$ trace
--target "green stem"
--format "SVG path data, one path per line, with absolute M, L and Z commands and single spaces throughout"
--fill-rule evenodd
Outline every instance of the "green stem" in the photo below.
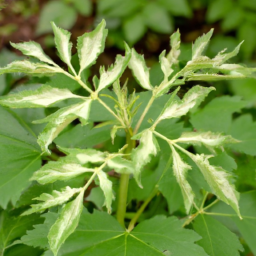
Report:
M 136 125 L 135 129 L 134 130 L 134 135 L 137 133 L 141 125 L 141 124 L 145 117 L 148 111 L 153 103 L 155 99 L 155 97 L 153 94 L 147 105 L 138 122 Z
M 128 174 L 121 174 L 120 182 L 119 187 L 118 198 L 117 215 L 117 219 L 120 224 L 124 227 L 125 227 L 125 223 L 124 221 L 126 213 L 127 200 L 129 181 L 130 175 Z M 131 138 L 133 133 L 132 132 L 131 127 L 128 132 L 127 130 L 126 137 L 126 142 L 128 146 L 125 151 L 126 154 L 129 154 L 135 146 L 135 140 L 132 140 Z
M 132 231 L 132 230 L 134 227 L 137 221 L 141 215 L 144 211 L 147 206 L 153 198 L 157 195 L 158 191 L 158 190 L 159 189 L 155 188 L 150 195 L 144 202 L 134 216 L 130 222 L 128 228 L 128 232 Z
M 217 199 L 210 204 L 203 208 L 203 210 L 205 210 L 213 206 L 214 205 L 218 202 L 219 202 L 219 199 Z

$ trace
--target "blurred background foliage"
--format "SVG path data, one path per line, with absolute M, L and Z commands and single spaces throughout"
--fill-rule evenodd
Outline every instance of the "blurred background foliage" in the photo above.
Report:
M 239 54 L 231 61 L 256 67 L 256 0 L 50 0 L 6 0 L 0 2 L 0 66 L 2 67 L 15 60 L 24 58 L 21 54 L 10 46 L 9 42 L 35 41 L 41 44 L 46 53 L 57 63 L 63 66 L 56 54 L 50 21 L 54 21 L 59 26 L 72 32 L 72 39 L 74 46 L 78 36 L 93 29 L 103 18 L 106 20 L 109 33 L 106 44 L 106 49 L 91 70 L 83 74 L 90 82 L 93 76 L 98 74 L 99 66 L 112 64 L 117 53 L 123 53 L 123 41 L 136 48 L 139 53 L 144 54 L 149 67 L 152 83 L 156 84 L 162 79 L 162 73 L 158 61 L 159 54 L 165 49 L 170 50 L 169 41 L 171 33 L 179 29 L 182 39 L 180 62 L 181 68 L 191 57 L 191 45 L 196 38 L 214 28 L 214 34 L 207 51 L 207 55 L 212 57 L 225 48 L 232 51 L 240 42 L 244 40 Z M 256 189 L 255 172 L 256 158 L 255 139 L 256 129 L 256 91 L 255 80 L 250 79 L 215 82 L 203 84 L 207 86 L 211 85 L 216 87 L 216 92 L 212 93 L 207 99 L 209 106 L 196 114 L 192 114 L 191 119 L 183 118 L 185 130 L 191 128 L 191 122 L 194 128 L 225 132 L 245 141 L 237 148 L 237 152 L 231 151 L 227 152 L 236 160 L 231 160 L 226 153 L 221 153 L 219 161 L 234 171 L 237 176 L 236 185 L 239 191 L 243 192 Z M 44 83 L 61 88 L 69 87 L 73 91 L 79 90 L 79 84 L 62 75 L 56 75 L 50 78 L 33 78 L 18 74 L 7 74 L 0 76 L 0 95 L 4 95 L 12 91 L 32 88 L 40 83 Z M 103 144 L 102 149 L 110 147 L 109 130 L 103 127 L 96 129 L 89 127 L 83 128 L 75 122 L 56 139 L 59 145 L 68 146 L 91 146 L 96 141 Z M 30 121 L 42 118 L 56 110 L 54 107 L 49 109 L 21 110 L 14 110 L 29 126 L 37 134 L 42 130 L 43 126 L 33 125 Z M 130 90 L 135 87 L 137 91 L 141 90 L 134 81 L 128 69 L 121 78 L 123 83 L 128 77 Z M 175 212 L 180 206 L 181 199 L 175 195 L 169 207 L 169 213 Z M 116 137 L 116 143 L 112 146 L 114 152 L 124 143 L 122 135 Z M 97 200 L 102 200 L 96 189 L 90 195 L 92 201 L 97 205 Z M 145 184 L 150 191 L 151 173 L 144 172 Z M 181 93 L 185 92 L 196 83 L 188 82 L 182 88 Z M 241 255 L 252 255 L 246 243 L 242 243 L 246 250 Z M 180 134 L 184 126 L 178 123 L 170 133 L 174 132 L 176 127 Z M 135 192 L 137 188 L 134 184 L 134 195 L 130 195 L 131 198 L 143 194 Z M 74 66 L 79 65 L 75 54 L 73 60 Z M 163 207 L 159 210 L 161 214 L 167 206 L 164 200 Z M 205 150 L 196 148 L 196 151 L 201 153 Z M 83 139 L 85 128 L 87 136 Z M 76 53 L 75 46 L 72 53 Z M 241 151 L 247 154 L 236 153 Z M 94 122 L 101 120 L 96 118 Z M 139 201 L 143 198 L 135 198 Z

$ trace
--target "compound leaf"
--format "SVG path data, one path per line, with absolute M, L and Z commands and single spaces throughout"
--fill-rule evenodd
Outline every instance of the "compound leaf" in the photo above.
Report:
M 77 41 L 77 47 L 80 65 L 80 69 L 79 74 L 86 68 L 90 67 L 95 61 L 101 52 L 102 53 L 104 50 L 106 37 L 107 35 L 107 29 L 105 29 L 106 23 L 103 19 L 102 21 L 92 32 L 88 33 L 86 33 L 78 38 Z

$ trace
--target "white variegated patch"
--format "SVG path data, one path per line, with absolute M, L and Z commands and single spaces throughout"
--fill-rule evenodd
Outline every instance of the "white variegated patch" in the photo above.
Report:
M 143 56 L 139 54 L 133 49 L 132 48 L 131 58 L 129 63 L 129 67 L 132 71 L 139 84 L 145 89 L 148 90 L 153 90 L 153 88 L 150 82 L 149 70 L 148 67 L 147 67 Z
M 223 135 L 219 133 L 205 132 L 186 132 L 182 134 L 182 135 L 179 139 L 175 140 L 178 142 L 185 143 L 189 143 L 197 145 L 201 145 L 202 144 L 206 146 L 215 147 L 219 147 L 229 143 L 235 143 L 240 142 L 229 135 Z
M 47 126 L 45 128 L 39 136 L 38 138 L 38 142 L 44 152 L 48 152 L 49 153 L 48 147 L 51 143 L 66 126 L 73 121 L 78 118 L 80 119 L 83 124 L 86 124 L 89 118 L 91 102 L 91 99 L 88 99 L 83 102 L 78 104 L 67 107 L 61 109 L 49 116 L 41 120 L 36 121 L 35 123 L 39 123 L 48 122 Z
M 171 44 L 170 42 L 171 47 L 171 51 L 168 53 L 167 58 L 171 66 L 178 63 L 178 58 L 180 54 L 180 33 L 178 29 L 175 33 L 173 33 L 170 39 L 171 39 Z
M 54 22 L 51 22 L 54 34 L 54 36 L 56 47 L 60 55 L 60 57 L 64 63 L 65 62 L 68 66 L 71 66 L 71 52 L 72 44 L 70 41 L 71 33 L 67 31 L 56 26 Z
M 195 162 L 202 173 L 205 179 L 213 191 L 219 199 L 232 206 L 232 208 L 236 211 L 240 218 L 241 218 L 238 201 L 239 195 L 231 181 L 232 176 L 222 168 L 220 167 L 210 165 L 208 158 L 212 156 L 198 155 L 192 155 L 191 153 L 191 157 L 194 162 Z
M 80 37 L 78 37 L 78 41 L 77 46 L 78 53 L 80 65 L 80 69 L 79 74 L 80 75 L 82 71 L 86 68 L 90 67 L 95 61 L 97 59 L 98 55 L 104 51 L 105 42 L 107 34 L 107 30 L 105 29 L 106 23 L 104 20 L 91 32 L 90 33 L 86 33 Z
M 51 87 L 47 85 L 44 85 L 35 90 L 27 91 L 22 91 L 18 93 L 12 94 L 7 95 L 0 98 L 0 102 L 2 105 L 14 108 L 28 108 L 47 107 L 54 103 L 70 98 L 83 98 L 83 97 L 73 94 L 68 90 L 66 89 L 60 89 Z
M 152 155 L 155 157 L 159 149 L 159 147 L 156 139 L 151 131 L 147 129 L 140 133 L 141 134 L 136 135 L 136 140 L 139 136 L 140 138 L 140 144 L 137 148 L 132 151 L 132 160 L 135 168 L 134 172 L 134 176 L 138 184 L 138 185 L 142 187 L 140 179 L 142 179 L 140 177 L 142 169 L 146 164 L 150 162 Z
M 73 195 L 80 192 L 81 190 L 81 188 L 77 189 L 78 188 L 71 188 L 68 186 L 61 191 L 53 190 L 52 194 L 42 193 L 39 197 L 32 199 L 34 200 L 43 201 L 40 203 L 31 205 L 32 208 L 24 212 L 22 215 L 28 215 L 36 212 L 40 212 L 45 210 L 51 207 L 63 204 L 64 203 L 70 199 Z
M 186 177 L 187 171 L 191 169 L 191 166 L 187 164 L 182 160 L 180 156 L 176 151 L 173 146 L 171 146 L 173 158 L 173 171 L 179 185 L 180 186 L 184 201 L 185 208 L 188 215 L 194 200 L 194 194 L 190 185 L 186 179 Z
M 51 249 L 55 256 L 57 256 L 59 250 L 61 246 L 65 241 L 75 230 L 79 222 L 80 216 L 83 209 L 83 205 L 84 191 L 82 190 L 76 198 L 76 199 L 70 202 L 64 206 L 59 217 L 55 223 L 54 223 L 49 232 L 48 237 L 49 244 Z
M 113 158 L 112 158 L 107 161 L 107 165 L 115 170 L 115 172 L 120 173 L 124 173 L 133 174 L 135 169 L 134 166 L 133 162 L 130 161 L 121 157 L 122 156 L 118 156 Z
M 94 169 L 83 167 L 79 164 L 74 163 L 70 163 L 63 161 L 60 161 L 56 162 L 50 162 L 42 167 L 41 169 L 34 173 L 31 179 L 31 180 L 35 180 L 42 184 L 52 183 L 58 180 L 68 180 L 77 176 L 84 173 L 90 172 L 94 172 Z
M 100 184 L 100 188 L 101 188 L 104 194 L 105 198 L 105 204 L 109 213 L 111 213 L 111 207 L 112 201 L 114 198 L 112 187 L 112 183 L 108 178 L 106 173 L 100 170 L 97 173 L 99 180 Z
M 38 59 L 43 62 L 54 65 L 56 64 L 50 59 L 50 57 L 45 54 L 42 48 L 38 43 L 31 41 L 30 42 L 18 43 L 10 43 L 13 47 L 21 51 L 23 54 L 34 57 Z

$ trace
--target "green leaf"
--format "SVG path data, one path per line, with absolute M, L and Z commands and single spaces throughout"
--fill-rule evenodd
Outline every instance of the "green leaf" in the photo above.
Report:
M 142 14 L 144 19 L 144 23 L 151 29 L 157 32 L 162 33 L 171 33 L 173 30 L 173 23 L 171 17 L 165 8 L 155 2 L 151 2 L 147 4 L 146 4 L 144 8 L 143 7 L 143 12 Z
M 205 215 L 199 215 L 196 219 L 193 224 L 194 230 L 203 238 L 196 243 L 203 247 L 206 252 L 211 256 L 240 256 L 239 251 L 243 251 L 243 247 L 240 242 L 237 236 L 224 226 L 218 221 L 209 216 Z
M 195 42 L 192 47 L 192 60 L 194 60 L 202 56 L 202 54 L 208 44 L 211 37 L 213 33 L 213 29 L 211 29 L 207 34 L 203 34 L 201 37 L 197 38 Z
M 110 66 L 108 70 L 106 71 L 105 72 L 105 68 L 101 68 L 100 73 L 99 86 L 98 84 L 97 92 L 98 92 L 106 88 L 120 78 L 124 71 L 127 66 L 131 56 L 131 51 L 129 47 L 125 44 L 126 51 L 124 57 L 120 55 L 117 55 L 116 58 L 114 65 Z
M 94 169 L 83 167 L 79 164 L 69 161 L 69 159 L 61 158 L 59 161 L 55 162 L 49 162 L 45 165 L 39 170 L 33 174 L 31 180 L 35 180 L 39 182 L 41 184 L 45 184 L 54 182 L 57 180 L 68 180 L 81 174 L 88 172 L 94 172 Z
M 179 185 L 181 189 L 187 214 L 189 213 L 194 200 L 194 196 L 195 196 L 191 187 L 186 178 L 187 171 L 190 170 L 191 170 L 191 166 L 184 162 L 180 156 L 177 152 L 172 145 L 171 145 L 173 160 L 173 171 Z
M 196 155 L 190 154 L 191 159 L 194 161 L 202 173 L 205 179 L 211 188 L 218 198 L 226 203 L 232 207 L 237 213 L 239 217 L 241 217 L 238 204 L 239 194 L 235 189 L 234 185 L 230 182 L 232 177 L 230 173 L 226 172 L 223 168 L 215 166 L 210 165 L 208 159 L 208 158 L 212 156 L 198 155 Z
M 189 144 L 197 145 L 201 145 L 213 147 L 218 147 L 222 146 L 226 144 L 230 144 L 239 143 L 240 141 L 233 138 L 232 136 L 228 135 L 223 135 L 219 133 L 205 132 L 184 132 L 181 137 L 176 140 L 176 142 L 184 143 Z
M 44 153 L 45 152 L 50 153 L 48 149 L 48 147 L 52 142 L 65 127 L 73 121 L 78 118 L 79 118 L 82 123 L 83 124 L 87 124 L 89 118 L 91 103 L 91 99 L 88 99 L 84 101 L 84 102 L 66 107 L 63 108 L 41 120 L 36 121 L 36 123 L 48 122 L 48 123 L 38 138 L 38 143 L 41 147 Z
M 2 211 L 0 215 L 0 255 L 7 255 L 6 252 L 7 247 L 12 244 L 12 242 L 20 237 L 25 234 L 26 231 L 32 229 L 33 224 L 39 223 L 40 222 L 38 218 L 39 217 L 34 215 L 27 217 L 29 216 L 23 217 L 12 217 L 6 212 L 8 211 Z
M 71 52 L 72 44 L 70 41 L 71 33 L 67 31 L 56 26 L 54 22 L 51 22 L 53 31 L 54 32 L 55 40 L 56 47 L 60 55 L 61 60 L 65 63 L 70 67 L 72 67 L 71 62 Z
M 22 236 L 21 239 L 22 243 L 26 244 L 27 245 L 35 247 L 39 247 L 43 249 L 49 248 L 49 246 L 47 236 L 51 227 L 57 219 L 58 215 L 58 214 L 53 212 L 49 212 L 47 213 L 42 215 L 43 218 L 45 218 L 45 220 L 43 224 L 34 225 L 34 229 L 32 230 L 28 230 L 26 234 L 27 235 Z M 27 216 L 28 219 L 31 216 Z
M 29 41 L 31 42 L 17 43 L 10 43 L 12 46 L 13 47 L 19 50 L 25 55 L 31 56 L 36 58 L 43 62 L 53 65 L 56 65 L 44 52 L 40 45 L 41 44 L 35 43 L 37 42 Z
M 165 7 L 170 13 L 176 16 L 192 17 L 191 16 L 192 13 L 191 8 L 187 0 L 181 0 L 177 2 L 178 1 L 172 0 L 160 0 L 161 5 Z
M 153 88 L 150 82 L 149 72 L 149 68 L 146 65 L 143 55 L 138 54 L 134 49 L 132 49 L 130 62 L 129 63 L 129 68 L 132 70 L 133 74 L 137 81 L 144 89 L 149 90 L 153 90 Z
M 107 35 L 107 30 L 105 29 L 106 23 L 103 19 L 102 21 L 92 32 L 88 33 L 86 33 L 78 38 L 77 41 L 77 47 L 80 65 L 80 69 L 79 74 L 80 75 L 82 71 L 86 68 L 90 67 L 95 61 L 99 55 L 100 54 L 104 51 L 106 37 Z
M 198 86 L 195 86 L 186 93 L 182 100 L 170 98 L 170 99 L 166 104 L 162 112 L 159 117 L 159 120 L 162 120 L 172 118 L 176 118 L 186 114 L 190 110 L 197 107 L 213 89 L 215 88 L 211 87 L 208 88 L 197 85 Z
M 223 132 L 228 133 L 231 126 L 232 120 L 232 113 L 239 112 L 242 108 L 246 106 L 246 102 L 242 101 L 240 97 L 236 96 L 230 97 L 232 96 L 222 96 L 214 99 L 210 102 L 202 109 L 197 112 L 191 116 L 190 121 L 195 129 L 200 130 L 218 132 Z
M 6 67 L 0 68 L 0 75 L 7 73 L 23 73 L 36 76 L 51 76 L 57 73 L 62 71 L 58 68 L 42 63 L 35 63 L 25 60 L 23 61 L 15 61 L 7 65 Z
M 132 160 L 134 164 L 135 168 L 134 172 L 134 176 L 139 186 L 141 186 L 141 179 L 140 177 L 142 169 L 146 164 L 150 162 L 152 155 L 156 156 L 157 153 L 159 148 L 157 141 L 153 134 L 150 130 L 145 130 L 139 134 L 136 135 L 136 138 L 134 135 L 133 139 L 138 139 L 140 140 L 140 144 L 137 148 L 132 151 Z
M 137 13 L 132 16 L 127 17 L 127 18 L 124 22 L 123 27 L 124 35 L 128 42 L 133 45 L 135 43 L 140 39 L 141 39 L 144 34 L 146 31 L 146 27 L 144 23 L 144 20 L 141 14 L 142 13 Z
M 75 8 L 76 8 L 77 12 L 78 12 L 83 15 L 86 16 L 90 16 L 92 12 L 93 6 L 92 7 L 92 2 L 89 0 L 72 0 L 73 3 Z
M 29 179 L 32 175 L 41 165 L 40 156 L 41 152 L 36 142 L 36 139 L 30 129 L 27 129 L 26 125 L 11 112 L 1 107 L 0 108 L 0 161 L 1 162 L 0 169 L 0 195 L 1 193 L 0 202 L 1 207 L 5 208 L 10 200 L 14 205 L 21 193 L 30 184 Z
M 234 225 L 235 230 L 237 231 L 237 229 L 250 248 L 253 254 L 256 254 L 256 249 L 255 238 L 256 232 L 255 228 L 256 222 L 256 206 L 255 202 L 256 198 L 256 190 L 244 193 L 241 193 L 241 196 L 239 202 L 241 213 L 243 220 L 239 219 L 232 208 L 225 204 L 220 202 L 212 207 L 210 211 L 221 214 L 228 214 L 224 217 L 218 215 L 218 219 L 225 225 L 229 224 Z
M 47 107 L 57 102 L 70 98 L 82 98 L 82 97 L 71 93 L 69 90 L 65 89 L 60 89 L 51 87 L 47 85 L 43 85 L 38 88 L 39 89 L 34 90 L 22 91 L 18 93 L 8 94 L 10 95 L 0 97 L 0 104 L 8 107 L 17 108 L 28 108 Z
M 229 131 L 232 136 L 237 139 L 241 141 L 240 142 L 236 144 L 229 145 L 230 148 L 236 151 L 251 155 L 256 155 L 256 149 L 255 145 L 256 137 L 255 139 L 256 129 L 256 124 L 253 120 L 251 115 L 247 114 L 241 116 L 234 120 Z
M 62 210 L 60 215 L 56 222 L 54 223 L 49 232 L 48 237 L 50 247 L 54 254 L 56 256 L 61 246 L 65 241 L 75 230 L 79 222 L 80 216 L 83 209 L 84 190 L 82 190 L 75 200 L 66 204 Z
M 51 207 L 63 204 L 64 203 L 70 199 L 73 195 L 81 191 L 81 189 L 73 188 L 69 188 L 71 187 L 67 186 L 61 191 L 53 190 L 52 194 L 43 193 L 38 197 L 33 200 L 43 201 L 43 202 L 36 204 L 32 204 L 31 206 L 32 208 L 24 212 L 22 215 L 28 215 L 35 212 L 41 212 Z
M 61 1 L 51 1 L 46 3 L 40 11 L 40 15 L 36 31 L 37 36 L 38 35 L 43 35 L 41 34 L 52 32 L 50 22 L 53 21 L 59 26 L 65 29 L 71 29 L 71 27 L 75 24 L 77 16 L 76 10 L 67 4 Z
M 104 205 L 106 205 L 108 212 L 111 213 L 111 209 L 112 201 L 114 198 L 112 187 L 112 183 L 108 178 L 106 173 L 100 170 L 101 171 L 97 172 L 97 175 L 99 179 L 100 187 L 101 188 L 103 192 L 105 197 L 105 201 Z

